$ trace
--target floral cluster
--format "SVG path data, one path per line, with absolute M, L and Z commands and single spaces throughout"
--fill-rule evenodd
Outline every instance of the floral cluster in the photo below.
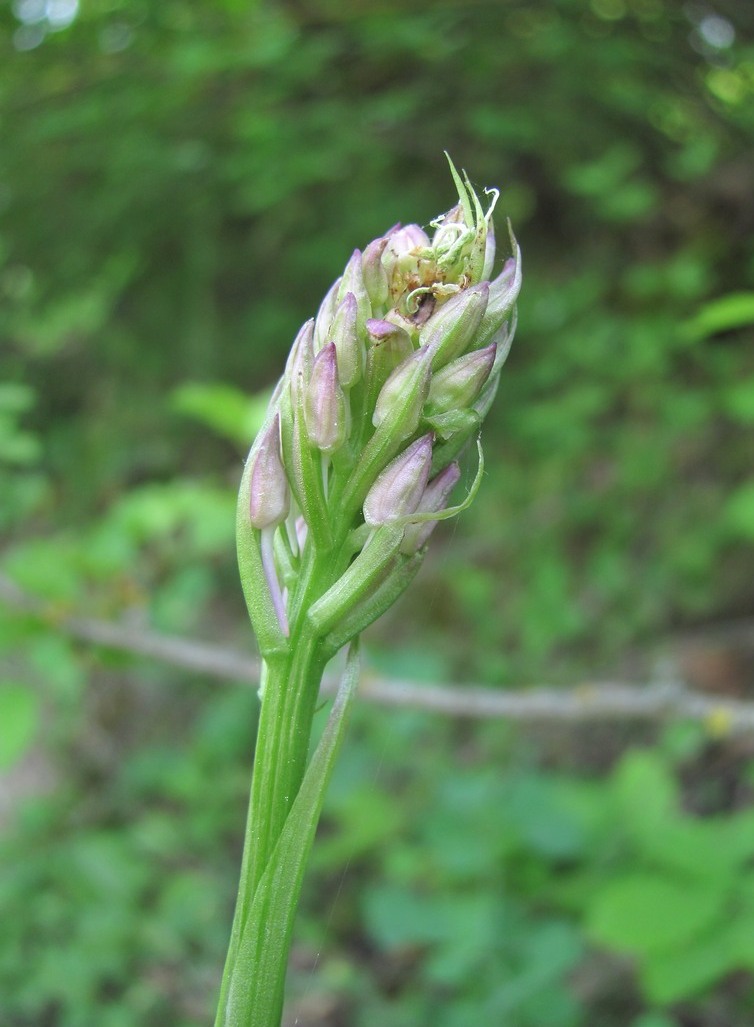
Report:
M 456 457 L 475 438 L 494 397 L 515 329 L 515 304 L 521 284 L 520 250 L 510 233 L 511 255 L 492 279 L 495 244 L 492 216 L 498 192 L 488 189 L 486 210 L 465 175 L 462 179 L 450 163 L 460 202 L 431 223 L 432 236 L 417 225 L 397 226 L 352 255 L 343 274 L 330 288 L 316 316 L 301 327 L 271 402 L 267 421 L 249 453 L 239 509 L 239 556 L 253 571 L 255 597 L 246 593 L 263 655 L 281 645 L 304 616 L 334 651 L 390 605 L 415 574 L 434 524 L 468 505 L 480 481 L 481 470 L 464 503 L 450 508 L 447 503 L 460 474 Z

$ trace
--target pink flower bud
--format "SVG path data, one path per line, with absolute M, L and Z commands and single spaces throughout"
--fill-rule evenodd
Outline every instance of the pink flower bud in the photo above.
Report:
M 386 248 L 383 257 L 383 262 L 389 271 L 393 262 L 398 261 L 407 256 L 414 256 L 420 251 L 430 246 L 430 239 L 420 226 L 415 224 L 412 224 L 398 228 L 389 235 Z
M 366 496 L 363 507 L 364 519 L 367 524 L 374 527 L 390 523 L 416 511 L 426 487 L 432 460 L 433 434 L 429 433 L 413 443 L 390 463 L 379 475 Z
M 497 346 L 493 343 L 485 348 L 467 353 L 446 365 L 433 376 L 430 386 L 428 400 L 428 409 L 431 414 L 441 413 L 452 409 L 463 409 L 469 407 L 477 397 L 490 374 L 494 364 Z
M 269 426 L 265 429 L 255 453 L 250 479 L 250 520 L 253 527 L 259 529 L 276 526 L 284 521 L 288 514 L 290 502 L 290 491 L 282 461 L 280 442 L 280 416 L 276 413 Z
M 460 469 L 457 463 L 453 462 L 437 474 L 427 485 L 415 512 L 428 513 L 437 512 L 444 509 L 450 494 L 460 478 Z M 407 555 L 412 555 L 424 546 L 439 521 L 427 521 L 407 526 L 401 546 L 401 552 Z
M 336 347 L 334 343 L 329 343 L 317 355 L 314 360 L 311 377 L 305 392 L 304 414 L 307 433 L 311 443 L 325 453 L 332 453 L 343 445 L 347 437 L 348 428 L 347 419 L 347 402 L 339 383 L 338 374 Z

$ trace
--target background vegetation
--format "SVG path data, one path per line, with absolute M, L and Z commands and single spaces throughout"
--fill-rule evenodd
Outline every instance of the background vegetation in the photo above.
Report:
M 467 3 L 208 0 L 18 0 L 0 11 L 0 209 L 0 570 L 63 616 L 71 611 L 243 648 L 250 644 L 233 555 L 233 495 L 256 417 L 293 338 L 351 252 L 398 220 L 427 222 L 453 201 L 443 148 L 481 184 L 500 184 L 526 258 L 519 332 L 486 433 L 488 477 L 474 507 L 438 540 L 414 590 L 367 640 L 371 663 L 392 674 L 510 688 L 538 682 L 572 683 L 609 672 L 647 679 L 658 655 L 674 653 L 693 683 L 746 697 L 752 653 L 713 645 L 689 658 L 667 639 L 754 613 L 754 493 L 750 433 L 754 415 L 754 199 L 754 9 L 735 0 L 564 0 Z M 361 705 L 326 809 L 290 978 L 291 1020 L 307 1027 L 470 1027 L 740 1027 L 754 1011 L 754 748 L 692 728 L 522 731 Z M 4 607 L 0 621 L 0 764 L 4 769 L 0 860 L 0 1022 L 11 1027 L 193 1027 L 210 1021 L 229 927 L 257 708 L 251 689 L 77 644 L 47 624 Z

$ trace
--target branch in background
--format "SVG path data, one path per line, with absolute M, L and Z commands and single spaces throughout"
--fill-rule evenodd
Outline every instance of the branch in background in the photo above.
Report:
M 586 722 L 592 721 L 685 719 L 700 722 L 716 735 L 754 733 L 754 703 L 703 696 L 691 691 L 679 682 L 635 686 L 613 682 L 589 682 L 570 689 L 538 687 L 520 691 L 504 691 L 477 686 L 433 685 L 386 678 L 365 670 L 359 689 L 361 697 L 384 705 L 416 708 L 452 716 L 476 718 L 499 717 L 526 723 L 555 721 Z M 60 611 L 20 590 L 10 579 L 0 574 L 0 601 L 15 611 L 37 618 L 49 627 L 77 639 L 96 645 L 158 660 L 189 671 L 222 679 L 258 684 L 260 660 L 223 648 L 87 617 L 61 616 Z M 336 692 L 336 678 L 326 677 L 322 691 L 329 696 Z

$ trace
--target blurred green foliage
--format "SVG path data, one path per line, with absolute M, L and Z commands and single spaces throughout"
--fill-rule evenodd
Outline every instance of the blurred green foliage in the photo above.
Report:
M 519 332 L 486 433 L 487 477 L 476 503 L 455 528 L 440 528 L 423 574 L 393 617 L 369 636 L 374 660 L 397 674 L 513 685 L 539 680 L 570 681 L 616 664 L 629 645 L 650 647 L 674 627 L 752 613 L 754 502 L 750 433 L 754 415 L 753 292 L 754 9 L 732 0 L 683 5 L 664 0 L 564 0 L 467 4 L 367 0 L 353 8 L 330 0 L 245 2 L 18 0 L 0 11 L 0 210 L 0 568 L 62 615 L 74 611 L 242 646 L 248 633 L 233 560 L 233 495 L 244 450 L 294 335 L 352 251 L 398 220 L 427 222 L 450 201 L 443 148 L 481 184 L 500 185 L 526 259 Z M 573 765 L 569 776 L 553 767 L 551 750 L 492 725 L 462 726 L 421 715 L 360 710 L 332 790 L 304 908 L 289 986 L 302 1025 L 576 1027 L 738 1027 L 752 1016 L 752 930 L 750 770 L 711 816 L 690 815 L 712 744 L 628 752 L 603 781 L 589 770 L 610 765 L 613 748 L 563 734 L 557 756 Z M 7 772 L 0 855 L 0 1021 L 14 1027 L 206 1023 L 214 1002 L 236 875 L 256 709 L 254 695 L 128 657 L 90 651 L 28 617 L 0 613 L 0 764 Z

